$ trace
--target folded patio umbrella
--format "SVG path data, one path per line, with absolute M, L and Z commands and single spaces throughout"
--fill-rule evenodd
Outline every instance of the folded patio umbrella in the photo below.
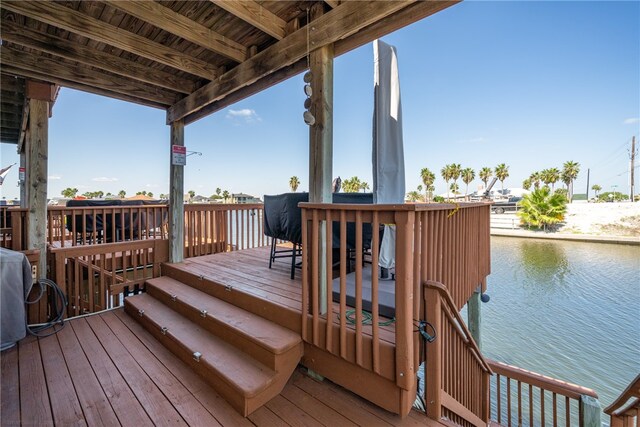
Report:
M 404 204 L 405 188 L 405 175 L 402 124 L 402 114 L 397 56 L 395 47 L 375 39 L 374 44 L 374 102 L 372 158 L 373 168 L 373 182 L 374 204 Z M 380 253 L 379 266 L 386 268 L 392 268 L 395 264 L 395 227 L 385 226 Z

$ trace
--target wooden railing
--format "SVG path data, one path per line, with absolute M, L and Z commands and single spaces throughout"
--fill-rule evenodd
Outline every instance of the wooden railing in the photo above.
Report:
M 492 415 L 491 419 L 502 425 L 506 426 L 571 425 L 600 427 L 600 414 L 601 410 L 597 400 L 598 396 L 593 390 L 545 376 L 526 370 L 499 362 L 489 360 L 489 364 L 495 375 L 491 393 Z
M 239 250 L 263 246 L 269 244 L 263 230 L 263 204 L 186 204 L 185 209 L 185 257 L 201 256 L 224 251 Z
M 489 420 L 489 380 L 491 369 L 481 353 L 465 324 L 447 288 L 439 282 L 427 281 L 424 286 L 425 309 L 424 314 L 428 327 L 423 327 L 423 331 L 433 337 L 432 342 L 426 342 L 424 354 L 425 361 L 425 394 L 424 398 L 427 415 L 434 420 L 446 419 L 462 426 L 486 426 Z
M 605 413 L 610 416 L 610 426 L 615 427 L 640 426 L 640 373 L 629 385 L 613 403 L 603 410 Z
M 27 240 L 26 236 L 27 230 L 27 209 L 16 207 L 2 206 L 4 207 L 0 207 L 0 247 L 19 251 L 27 249 Z
M 302 334 L 305 341 L 345 359 L 350 358 L 349 349 L 355 349 L 355 364 L 380 375 L 380 347 L 381 333 L 392 334 L 395 341 L 395 384 L 406 391 L 415 386 L 416 374 L 420 361 L 419 353 L 420 341 L 416 326 L 421 314 L 422 284 L 428 281 L 446 282 L 456 313 L 462 308 L 478 286 L 484 284 L 489 271 L 489 205 L 481 203 L 455 204 L 357 205 L 302 203 L 302 313 Z M 380 230 L 382 224 L 395 226 L 395 318 L 391 331 L 378 325 L 390 321 L 379 314 L 380 284 L 378 277 Z M 355 305 L 353 326 L 347 324 L 347 281 L 353 283 Z M 368 304 L 363 297 L 363 282 L 369 283 L 370 287 L 371 319 L 368 325 L 363 325 L 363 306 Z M 333 289 L 334 275 L 339 276 L 339 303 L 333 305 Z M 338 346 L 332 345 L 335 326 L 339 335 Z M 446 369 L 456 370 L 463 365 L 448 365 Z M 339 248 L 338 258 L 334 259 L 334 248 Z M 347 278 L 352 261 L 354 272 Z M 363 235 L 370 233 L 370 245 Z M 333 269 L 339 263 L 339 273 Z M 371 265 L 363 266 L 365 259 Z
M 48 243 L 56 247 L 63 247 L 81 245 L 107 243 L 129 240 L 154 239 L 166 239 L 168 235 L 167 225 L 168 217 L 168 205 L 117 205 L 115 206 L 93 207 L 66 207 L 50 206 L 47 211 Z
M 120 306 L 128 293 L 138 291 L 147 279 L 159 276 L 161 263 L 168 261 L 168 241 L 164 239 L 148 239 L 136 241 L 79 246 L 70 246 L 50 249 L 53 272 L 53 276 L 68 298 L 67 316 L 70 317 Z

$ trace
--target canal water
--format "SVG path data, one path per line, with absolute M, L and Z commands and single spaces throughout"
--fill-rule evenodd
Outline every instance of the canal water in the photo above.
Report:
M 636 246 L 499 237 L 492 237 L 492 272 L 488 279 L 488 290 L 491 300 L 482 306 L 482 352 L 490 358 L 593 389 L 597 392 L 603 408 L 611 403 L 640 372 L 640 246 Z M 608 423 L 608 416 L 602 419 Z

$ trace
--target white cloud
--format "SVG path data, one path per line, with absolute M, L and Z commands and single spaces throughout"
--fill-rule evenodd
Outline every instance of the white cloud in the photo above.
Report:
M 58 175 L 49 175 L 48 178 L 48 180 L 58 180 L 62 179 L 62 177 Z
M 92 181 L 99 182 L 113 182 L 118 181 L 118 178 L 110 177 L 95 177 L 97 178 L 92 178 Z
M 623 123 L 626 124 L 633 124 L 640 123 L 640 118 L 626 118 Z
M 243 109 L 237 110 L 229 109 L 227 112 L 226 118 L 231 120 L 235 122 L 243 121 L 246 123 L 251 124 L 263 121 L 256 112 L 255 110 L 251 109 Z
M 149 183 L 144 186 L 147 188 L 156 188 L 160 186 L 157 184 L 151 184 Z

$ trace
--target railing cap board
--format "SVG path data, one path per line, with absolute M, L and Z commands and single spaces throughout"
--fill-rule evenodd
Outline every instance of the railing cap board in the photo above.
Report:
M 589 396 L 598 399 L 598 395 L 594 390 L 546 376 L 527 370 L 500 362 L 489 359 L 487 359 L 488 363 L 496 374 L 505 376 L 518 381 L 538 387 L 542 389 L 556 393 L 574 399 L 579 399 L 583 395 Z
M 216 211 L 217 210 L 240 210 L 261 209 L 264 207 L 263 203 L 245 204 L 233 204 L 203 203 L 195 204 L 185 204 L 184 207 L 186 211 L 201 210 L 205 209 L 206 210 Z
M 631 412 L 640 411 L 640 398 L 636 398 L 636 399 L 631 401 L 627 406 L 617 410 L 607 415 L 616 416 L 631 416 L 635 415 Z
M 631 397 L 635 397 L 640 398 L 640 373 L 636 377 L 621 394 L 611 405 L 604 409 L 604 412 L 610 415 L 615 411 L 624 405 Z
M 447 203 L 417 203 L 395 204 L 351 204 L 329 203 L 318 203 L 300 202 L 298 206 L 306 209 L 333 210 L 337 209 L 346 210 L 375 211 L 436 211 L 462 209 L 478 207 L 490 206 L 490 203 L 481 202 Z

